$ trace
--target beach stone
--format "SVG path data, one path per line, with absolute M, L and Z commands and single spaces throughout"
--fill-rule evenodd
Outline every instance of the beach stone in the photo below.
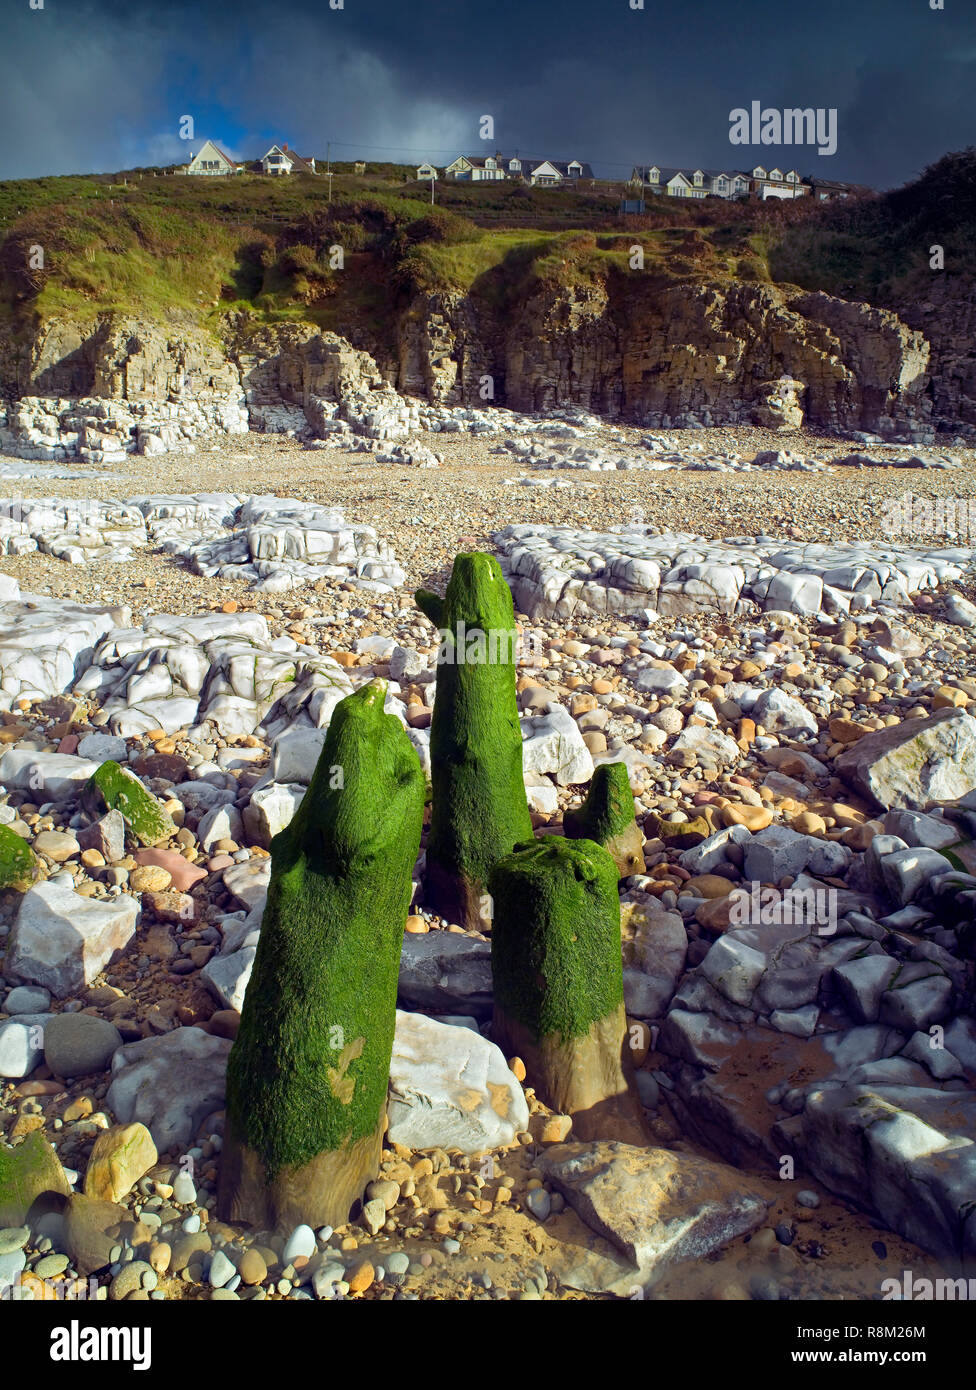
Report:
M 90 777 L 98 770 L 99 764 L 92 760 L 68 754 L 48 753 L 11 748 L 0 757 L 0 782 L 9 790 L 30 792 L 39 802 L 60 802 L 79 794 Z
M 41 987 L 33 986 L 16 986 L 7 993 L 2 1006 L 4 1012 L 11 1015 L 46 1012 L 51 1002 L 51 996 L 49 991 Z
M 129 1213 L 120 1205 L 74 1193 L 69 1196 L 63 1212 L 63 1242 L 74 1266 L 81 1274 L 87 1275 L 102 1269 L 112 1262 L 112 1249 L 118 1245 L 120 1227 L 129 1217 Z
M 957 800 L 976 788 L 976 720 L 962 709 L 945 708 L 926 719 L 915 719 L 866 735 L 837 757 L 834 764 L 836 772 L 860 794 L 884 809 L 897 808 L 923 811 L 930 802 Z
M 418 1008 L 441 1014 L 469 1014 L 481 1019 L 491 1013 L 492 999 L 491 949 L 489 943 L 458 934 L 437 931 L 424 934 L 406 934 L 402 944 L 398 991 L 401 1000 Z
M 77 831 L 77 840 L 82 850 L 94 850 L 101 854 L 106 863 L 112 864 L 122 858 L 125 852 L 125 822 L 120 812 L 112 809 L 88 826 Z
M 32 847 L 35 852 L 57 863 L 61 863 L 80 853 L 80 844 L 73 834 L 57 831 L 45 831 L 35 836 Z
M 10 978 L 43 986 L 59 999 L 81 993 L 105 967 L 117 951 L 124 949 L 134 934 L 139 911 L 138 903 L 126 895 L 110 901 L 94 901 L 75 892 L 71 875 L 60 874 L 30 889 L 22 898 L 10 937 L 5 969 Z
M 748 1177 L 727 1165 L 658 1148 L 642 1148 L 614 1142 L 572 1143 L 545 1150 L 536 1161 L 545 1180 L 557 1189 L 589 1227 L 613 1243 L 636 1268 L 635 1281 L 648 1288 L 671 1266 L 683 1260 L 701 1260 L 733 1238 L 756 1229 L 766 1217 L 766 1202 L 758 1189 L 751 1189 Z
M 244 1253 L 239 1264 L 238 1269 L 243 1284 L 250 1286 L 258 1285 L 264 1282 L 268 1275 L 267 1265 L 264 1258 L 256 1248 L 251 1246 Z
M 528 1109 L 521 1086 L 509 1069 L 501 1050 L 472 1030 L 438 1023 L 424 1015 L 397 1011 L 390 1080 L 388 1141 L 413 1149 L 453 1148 L 468 1154 L 514 1143 L 516 1134 L 528 1128 Z
M 94 732 L 85 735 L 79 742 L 77 752 L 80 757 L 92 760 L 99 765 L 106 761 L 125 762 L 128 758 L 128 748 L 125 738 L 99 732 Z
M 83 1013 L 63 1013 L 52 1016 L 44 1031 L 45 1060 L 53 1075 L 70 1078 L 104 1070 L 116 1050 L 122 1046 L 122 1038 L 117 1028 L 109 1021 Z
M 44 1030 L 53 1016 L 49 1013 L 37 1014 L 20 1014 L 7 1021 L 0 1023 L 0 1077 L 7 1077 L 18 1080 L 28 1076 L 42 1062 L 44 1054 Z
M 124 1266 L 113 1278 L 109 1287 L 109 1300 L 120 1301 L 127 1299 L 129 1295 L 141 1290 L 155 1288 L 157 1280 L 156 1273 L 145 1260 L 134 1260 Z
M 819 730 L 817 719 L 797 698 L 776 687 L 763 691 L 750 712 L 756 723 L 762 725 L 769 731 L 779 734 L 795 735 L 807 731 L 815 733 Z
M 100 1133 L 90 1155 L 84 1178 L 84 1195 L 107 1202 L 120 1202 L 143 1176 L 157 1163 L 158 1154 L 150 1132 L 139 1122 L 126 1125 L 116 1125 Z
M 169 887 L 180 893 L 186 893 L 196 883 L 207 877 L 207 871 L 199 866 L 191 863 L 176 851 L 154 848 L 145 848 L 134 851 L 133 857 L 138 865 L 145 867 L 158 867 L 169 875 L 169 882 L 161 886 L 163 890 Z
M 560 787 L 589 781 L 594 771 L 593 759 L 576 723 L 564 707 L 557 705 L 544 715 L 520 718 L 523 741 L 523 773 L 548 774 L 554 776 Z
M 226 1064 L 231 1042 L 193 1027 L 180 1027 L 164 1035 L 125 1045 L 116 1052 L 112 1064 L 112 1081 L 105 1100 L 121 1124 L 140 1122 L 148 1128 L 159 1151 L 182 1152 L 190 1143 L 204 1117 L 223 1108 Z
M 36 1129 L 13 1148 L 0 1142 L 0 1226 L 7 1228 L 21 1225 L 36 1206 L 47 1209 L 60 1197 L 66 1196 L 70 1191 L 68 1180 L 57 1154 L 50 1142 Z

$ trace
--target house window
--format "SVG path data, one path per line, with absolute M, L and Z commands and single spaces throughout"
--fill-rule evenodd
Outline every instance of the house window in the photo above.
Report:
M 648 176 L 648 181 L 651 183 L 657 183 L 659 179 L 659 172 L 656 168 L 650 170 Z
M 696 186 L 702 186 L 703 176 L 700 172 L 696 172 L 693 176 L 693 181 Z

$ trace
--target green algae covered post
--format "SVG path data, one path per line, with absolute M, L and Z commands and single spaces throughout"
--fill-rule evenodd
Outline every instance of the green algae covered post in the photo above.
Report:
M 646 1144 L 642 1114 L 631 1085 L 632 1071 L 624 1005 L 617 866 L 608 851 L 593 841 L 550 836 L 520 846 L 496 864 L 489 878 L 495 913 L 491 943 L 494 986 L 493 1039 L 508 1056 L 517 1055 L 525 1062 L 527 1078 L 545 1104 L 573 1117 L 574 1135 L 581 1139 L 612 1139 Z
M 585 800 L 579 808 L 567 811 L 564 816 L 564 833 L 568 838 L 592 840 L 607 849 L 614 859 L 621 877 L 644 872 L 643 837 L 636 822 L 634 797 L 630 786 L 629 769 L 625 763 L 618 761 L 599 765 L 596 769 Z
M 496 559 L 486 554 L 466 553 L 457 555 L 444 599 L 424 590 L 417 591 L 417 604 L 439 630 L 436 700 L 431 723 L 432 811 L 426 863 L 425 901 L 442 916 L 467 928 L 483 928 L 481 908 L 491 866 L 518 842 L 529 839 L 533 829 L 525 791 L 522 767 L 522 739 L 517 706 L 515 676 L 518 636 L 511 593 Z
M 379 1165 L 393 1040 L 400 951 L 422 828 L 425 782 L 417 755 L 396 716 L 384 713 L 385 683 L 375 680 L 337 704 L 310 786 L 292 822 L 273 839 L 271 878 L 260 938 L 227 1076 L 227 1130 L 221 1164 L 219 1207 L 224 1219 L 248 1222 L 263 1229 L 344 1224 Z

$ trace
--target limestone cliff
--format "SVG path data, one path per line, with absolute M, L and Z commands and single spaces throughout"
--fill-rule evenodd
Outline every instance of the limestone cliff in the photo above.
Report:
M 936 296 L 901 312 L 787 286 L 747 281 L 677 281 L 612 272 L 605 280 L 539 288 L 514 304 L 459 292 L 415 295 L 395 318 L 396 357 L 368 354 L 341 336 L 301 323 L 262 325 L 247 317 L 225 320 L 222 343 L 195 324 L 164 325 L 109 314 L 80 325 L 54 319 L 0 346 L 3 396 L 17 405 L 0 406 L 0 448 L 41 458 L 75 456 L 111 462 L 134 450 L 159 451 L 205 433 L 251 429 L 402 438 L 415 426 L 396 394 L 448 405 L 501 405 L 530 413 L 574 404 L 610 418 L 661 428 L 757 423 L 871 432 L 887 439 L 924 440 L 936 432 L 976 433 L 976 297 Z M 388 421 L 397 408 L 405 415 L 400 425 Z
M 479 404 L 484 377 L 491 377 L 496 402 L 528 412 L 572 404 L 624 420 L 661 427 L 737 423 L 799 423 L 799 396 L 808 422 L 831 428 L 877 432 L 886 436 L 932 430 L 933 408 L 930 344 L 922 331 L 911 327 L 891 311 L 785 287 L 751 283 L 641 285 L 638 278 L 619 278 L 595 285 L 543 291 L 526 300 L 504 324 L 469 298 L 438 296 L 413 304 L 401 321 L 398 387 L 452 403 Z

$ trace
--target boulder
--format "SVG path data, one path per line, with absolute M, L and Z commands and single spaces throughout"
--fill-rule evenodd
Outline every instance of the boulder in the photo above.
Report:
M 181 1027 L 169 1033 L 123 1046 L 115 1053 L 112 1063 L 112 1080 L 106 1102 L 120 1123 L 140 1122 L 148 1128 L 159 1151 L 178 1153 L 190 1145 L 202 1120 L 224 1105 L 226 1063 L 232 1042 L 191 1027 Z
M 416 1150 L 439 1148 L 470 1154 L 513 1144 L 516 1134 L 528 1128 L 528 1108 L 519 1082 L 511 1072 L 500 1049 L 469 1028 L 442 1024 L 423 1015 L 398 1011 L 390 1074 L 388 1141 Z
M 898 808 L 923 811 L 929 802 L 957 800 L 976 788 L 976 720 L 964 710 L 953 707 L 939 710 L 927 719 L 906 721 L 898 725 L 865 735 L 837 758 L 834 765 L 838 774 L 858 792 L 883 809 Z
M 116 952 L 124 949 L 134 934 L 140 906 L 134 898 L 124 895 L 109 901 L 86 898 L 75 892 L 71 875 L 64 872 L 30 889 L 21 901 L 10 939 L 5 966 L 6 975 L 19 981 L 45 986 L 58 999 L 80 994 L 104 968 Z
M 590 1228 L 613 1243 L 635 1267 L 635 1285 L 646 1288 L 658 1280 L 670 1266 L 683 1261 L 700 1261 L 736 1237 L 757 1228 L 766 1217 L 766 1201 L 758 1190 L 751 1189 L 748 1177 L 726 1165 L 683 1153 L 606 1141 L 590 1144 L 574 1143 L 558 1145 L 543 1152 L 537 1161 L 545 1179 L 556 1188 Z

